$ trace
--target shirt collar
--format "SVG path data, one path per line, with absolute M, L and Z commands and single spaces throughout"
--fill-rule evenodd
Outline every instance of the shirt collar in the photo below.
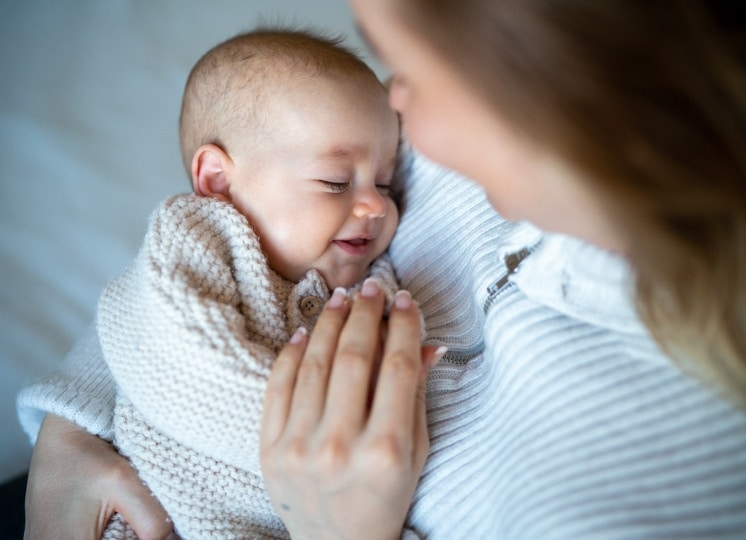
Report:
M 625 333 L 647 333 L 638 316 L 634 304 L 634 291 L 633 274 L 629 265 L 622 257 L 569 236 L 545 233 L 534 252 L 525 259 L 511 279 L 528 297 L 574 318 L 602 327 Z

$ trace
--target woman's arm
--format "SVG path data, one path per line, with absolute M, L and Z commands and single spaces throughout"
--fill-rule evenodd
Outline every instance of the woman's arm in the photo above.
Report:
M 25 539 L 68 538 L 82 538 L 99 539 L 115 511 L 125 517 L 141 539 L 176 538 L 167 515 L 158 502 L 143 484 L 127 460 L 120 456 L 111 444 L 81 429 L 63 418 L 48 415 L 42 423 L 32 457 L 26 494 L 26 518 Z
M 26 538 L 98 538 L 115 510 L 126 516 L 141 538 L 168 538 L 172 528 L 163 509 L 144 486 L 126 460 L 118 454 L 114 447 L 100 437 L 111 437 L 115 386 L 104 361 L 96 332 L 92 326 L 66 358 L 62 369 L 45 380 L 24 389 L 17 399 L 19 420 L 35 446 L 30 466 L 26 496 Z
M 400 538 L 402 527 L 429 447 L 426 422 L 424 397 L 425 365 L 432 362 L 433 351 L 422 352 L 420 344 L 420 312 L 407 292 L 399 292 L 391 312 L 381 367 L 376 373 L 374 366 L 379 337 L 378 330 L 383 308 L 383 295 L 378 287 L 365 286 L 351 309 L 343 295 L 335 293 L 322 314 L 310 339 L 302 332 L 296 333 L 278 358 L 268 383 L 262 429 L 262 469 L 272 502 L 293 538 Z

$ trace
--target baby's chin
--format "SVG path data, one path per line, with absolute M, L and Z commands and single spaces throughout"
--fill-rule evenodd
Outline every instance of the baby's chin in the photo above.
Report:
M 324 278 L 330 291 L 332 291 L 340 287 L 345 289 L 349 289 L 359 283 L 365 278 L 365 274 L 360 274 L 360 275 L 346 279 L 330 279 Z
M 367 267 L 364 271 L 353 271 L 335 272 L 334 275 L 327 275 L 327 272 L 320 270 L 321 273 L 330 291 L 332 291 L 339 287 L 346 289 L 348 289 L 360 283 L 366 276 L 367 272 Z

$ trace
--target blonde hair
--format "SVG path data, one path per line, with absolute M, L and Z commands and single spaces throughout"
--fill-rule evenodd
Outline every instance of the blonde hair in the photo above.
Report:
M 239 133 L 260 136 L 262 127 L 270 120 L 262 115 L 263 106 L 279 84 L 294 84 L 286 82 L 296 74 L 369 78 L 372 84 L 380 84 L 374 72 L 351 50 L 341 45 L 342 37 L 328 37 L 305 30 L 277 28 L 261 28 L 236 36 L 216 46 L 203 55 L 191 70 L 185 86 L 179 123 L 181 154 L 187 173 L 191 176 L 191 159 L 197 147 L 212 142 L 231 154 L 229 134 Z M 251 144 L 251 141 L 242 140 L 242 144 Z
M 528 138 L 553 151 L 584 172 L 630 244 L 629 259 L 636 272 L 636 297 L 640 315 L 663 348 L 684 367 L 746 405 L 746 55 L 743 8 L 737 2 L 685 0 L 570 0 L 402 0 L 394 4 L 405 25 L 419 35 L 501 116 Z

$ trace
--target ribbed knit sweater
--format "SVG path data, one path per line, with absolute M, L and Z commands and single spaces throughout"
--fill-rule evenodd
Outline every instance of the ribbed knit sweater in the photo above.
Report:
M 389 251 L 403 286 L 410 290 L 424 312 L 429 339 L 449 345 L 449 354 L 430 374 L 427 396 L 431 449 L 406 525 L 422 539 L 517 539 L 746 538 L 746 415 L 679 371 L 653 342 L 632 308 L 631 273 L 622 259 L 571 238 L 540 233 L 528 225 L 507 223 L 493 212 L 479 188 L 417 156 L 409 169 L 402 221 Z M 70 356 L 65 371 L 23 392 L 18 400 L 21 421 L 33 440 L 44 410 L 60 414 L 96 432 L 104 432 L 111 423 L 113 393 L 94 333 L 89 335 Z M 506 265 L 527 254 L 516 270 L 507 276 Z

